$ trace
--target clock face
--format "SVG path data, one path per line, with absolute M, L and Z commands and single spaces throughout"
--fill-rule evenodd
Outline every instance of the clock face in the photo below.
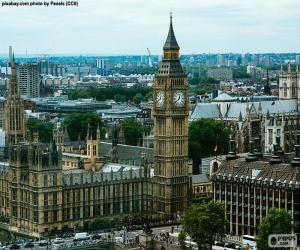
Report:
M 185 103 L 185 96 L 183 91 L 175 91 L 173 97 L 173 102 L 176 107 L 183 107 Z
M 156 94 L 156 101 L 155 99 L 156 103 L 157 108 L 158 107 L 162 107 L 164 103 L 165 99 L 165 95 L 163 91 L 157 91 Z

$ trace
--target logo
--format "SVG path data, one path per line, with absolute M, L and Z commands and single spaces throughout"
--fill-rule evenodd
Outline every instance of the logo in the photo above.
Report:
M 268 246 L 271 248 L 285 248 L 296 247 L 297 245 L 297 236 L 294 234 L 273 234 L 268 236 Z

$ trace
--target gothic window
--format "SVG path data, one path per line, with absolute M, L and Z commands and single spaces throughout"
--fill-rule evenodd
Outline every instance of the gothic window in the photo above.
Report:
M 284 93 L 284 97 L 287 97 L 287 85 L 285 82 L 283 85 Z
M 93 156 L 96 156 L 96 145 L 93 145 Z
M 271 145 L 273 144 L 273 129 L 269 129 L 268 133 L 269 132 L 268 144 Z
M 55 174 L 53 174 L 53 186 L 56 186 L 57 184 L 57 175 Z
M 48 193 L 44 193 L 44 206 L 48 206 Z
M 44 187 L 47 187 L 48 185 L 48 176 L 46 173 L 44 176 Z
M 296 85 L 294 82 L 292 85 L 292 98 L 295 98 L 296 96 Z

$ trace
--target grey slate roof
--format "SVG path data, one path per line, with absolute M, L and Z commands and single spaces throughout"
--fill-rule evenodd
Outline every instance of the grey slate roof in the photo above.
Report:
M 192 178 L 192 183 L 194 184 L 198 184 L 205 183 L 209 182 L 209 179 L 208 174 L 200 174 L 196 175 L 193 175 Z
M 215 102 L 220 101 L 224 102 L 228 102 L 231 101 L 229 102 L 235 101 L 239 98 L 235 97 L 233 97 L 229 95 L 226 93 L 222 93 L 220 94 L 215 98 L 212 100 Z
M 176 39 L 173 28 L 172 21 L 172 16 L 170 19 L 170 23 L 168 35 L 164 46 L 163 48 L 166 49 L 179 49 L 179 46 Z
M 141 153 L 145 153 L 148 160 L 148 161 L 153 162 L 153 148 L 149 148 L 136 146 L 132 146 L 128 145 L 118 144 L 117 146 L 118 158 L 121 160 L 136 160 L 141 159 Z M 107 142 L 101 142 L 100 145 L 100 156 L 110 156 L 112 148 L 112 144 Z
M 297 110 L 297 100 L 279 100 L 275 101 L 268 101 L 258 102 L 248 103 L 249 109 L 253 106 L 257 112 L 258 110 L 259 105 L 261 105 L 261 110 L 262 114 L 266 115 L 269 110 L 269 114 L 283 113 L 296 112 Z M 245 118 L 246 114 L 247 103 L 232 103 L 229 108 L 225 116 L 228 118 L 238 118 L 241 112 L 243 118 Z
M 216 103 L 198 103 L 195 108 L 191 115 L 191 119 L 193 120 L 197 119 L 210 118 L 221 118 L 221 113 Z
M 218 178 L 218 176 L 229 178 L 229 177 L 234 178 L 246 180 L 253 180 L 273 182 L 281 182 L 289 184 L 292 183 L 294 184 L 299 183 L 299 174 L 296 168 L 289 164 L 283 163 L 271 165 L 268 161 L 261 161 L 246 162 L 244 158 L 239 158 L 239 159 L 227 161 L 227 160 L 222 161 L 216 173 L 213 174 L 213 179 Z

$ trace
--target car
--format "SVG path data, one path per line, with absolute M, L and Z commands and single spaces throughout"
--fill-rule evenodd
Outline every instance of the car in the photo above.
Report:
M 93 235 L 92 236 L 92 240 L 95 240 L 102 239 L 101 235 L 95 234 Z
M 11 245 L 10 248 L 11 249 L 20 249 L 21 247 L 17 244 L 15 243 Z
M 64 243 L 64 239 L 60 238 L 55 238 L 57 239 L 54 239 L 53 243 L 56 244 L 60 244 Z
M 32 242 L 27 242 L 26 244 L 25 242 L 24 248 L 34 248 L 34 243 Z
M 236 249 L 236 244 L 232 242 L 225 242 L 224 247 L 229 248 Z
M 218 240 L 216 241 L 215 242 L 215 246 L 217 246 L 224 247 L 225 243 L 226 242 Z
M 40 246 L 47 246 L 48 245 L 48 241 L 46 240 L 40 240 L 38 244 Z

